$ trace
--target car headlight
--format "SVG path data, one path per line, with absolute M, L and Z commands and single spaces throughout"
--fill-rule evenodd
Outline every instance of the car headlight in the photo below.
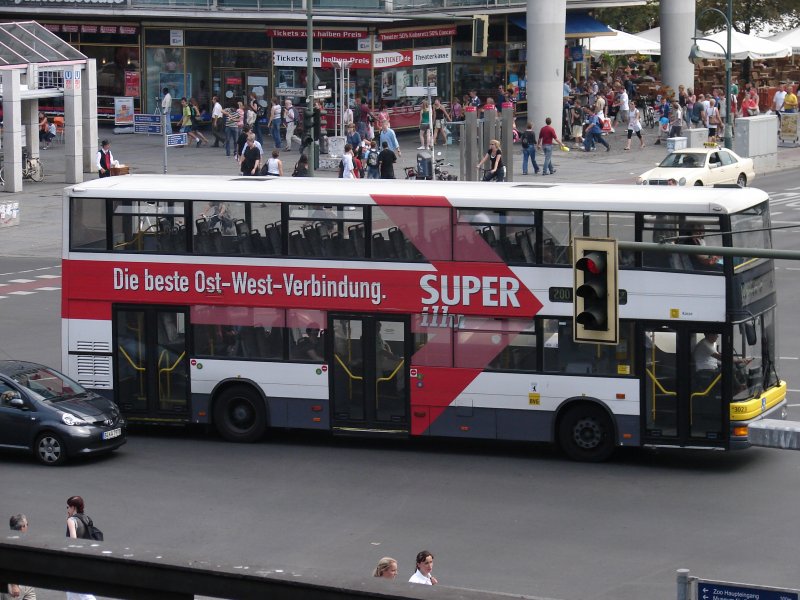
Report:
M 685 177 L 681 177 L 678 182 L 679 185 L 681 186 L 685 186 L 686 184 L 686 179 Z
M 638 183 L 640 185 L 648 185 L 648 180 L 644 178 L 639 178 Z
M 69 413 L 62 413 L 61 419 L 66 425 L 71 426 L 75 426 L 88 425 L 88 422 L 87 422 L 81 418 Z

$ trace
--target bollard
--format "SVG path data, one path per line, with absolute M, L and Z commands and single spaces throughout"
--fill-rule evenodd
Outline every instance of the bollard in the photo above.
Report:
M 505 181 L 510 182 L 514 180 L 513 174 L 514 154 L 514 141 L 513 134 L 514 118 L 513 103 L 509 102 L 502 103 L 501 124 L 501 132 L 500 136 L 503 159 L 503 163 L 505 167 Z
M 677 600 L 691 600 L 691 585 L 689 576 L 690 570 L 688 569 L 677 569 Z
M 476 165 L 479 161 L 477 141 L 478 137 L 477 116 L 477 108 L 468 105 L 465 109 L 465 122 L 463 134 L 460 144 L 461 156 L 460 174 L 463 181 L 477 181 L 477 172 Z

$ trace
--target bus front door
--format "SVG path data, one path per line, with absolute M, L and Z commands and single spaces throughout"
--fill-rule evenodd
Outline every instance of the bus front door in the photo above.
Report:
M 723 401 L 723 374 L 726 370 L 720 368 L 722 355 L 721 334 L 712 328 L 699 329 L 686 325 L 652 327 L 644 329 L 644 375 L 642 382 L 643 444 L 661 446 L 688 446 L 720 448 L 727 445 L 728 418 Z
M 408 430 L 409 393 L 408 389 L 407 358 L 409 354 L 409 323 L 403 319 L 372 316 L 332 316 L 329 323 L 330 343 L 329 353 L 332 424 L 333 430 L 339 433 L 351 433 L 362 431 L 377 433 L 406 434 Z
M 186 309 L 164 308 L 116 308 L 114 316 L 115 364 L 114 378 L 115 400 L 122 410 L 130 419 L 167 420 L 184 420 L 188 414 L 189 404 L 189 379 L 186 340 L 188 317 Z

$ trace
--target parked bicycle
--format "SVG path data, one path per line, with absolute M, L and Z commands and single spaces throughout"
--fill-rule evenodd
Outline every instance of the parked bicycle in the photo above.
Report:
M 443 166 L 454 166 L 450 163 L 445 163 L 444 159 L 436 159 L 434 162 L 434 175 L 433 179 L 440 181 L 453 181 L 458 180 L 458 176 L 449 174 L 446 170 L 443 169 Z M 418 173 L 416 167 L 408 167 L 405 169 L 406 179 L 432 179 Z
M 29 179 L 36 182 L 41 182 L 44 178 L 44 169 L 39 157 L 29 157 L 27 152 L 23 151 L 22 158 L 22 171 L 23 179 Z M 3 158 L 0 154 L 0 185 L 5 185 L 4 168 Z

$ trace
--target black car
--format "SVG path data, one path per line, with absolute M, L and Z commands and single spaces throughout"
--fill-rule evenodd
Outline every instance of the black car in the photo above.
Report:
M 64 375 L 46 366 L 26 361 L 7 360 L 0 362 L 0 448 L 16 449 L 31 451 L 42 464 L 49 465 L 62 465 L 69 457 L 114 451 L 126 442 L 126 424 L 117 406 L 111 401 L 85 389 Z

